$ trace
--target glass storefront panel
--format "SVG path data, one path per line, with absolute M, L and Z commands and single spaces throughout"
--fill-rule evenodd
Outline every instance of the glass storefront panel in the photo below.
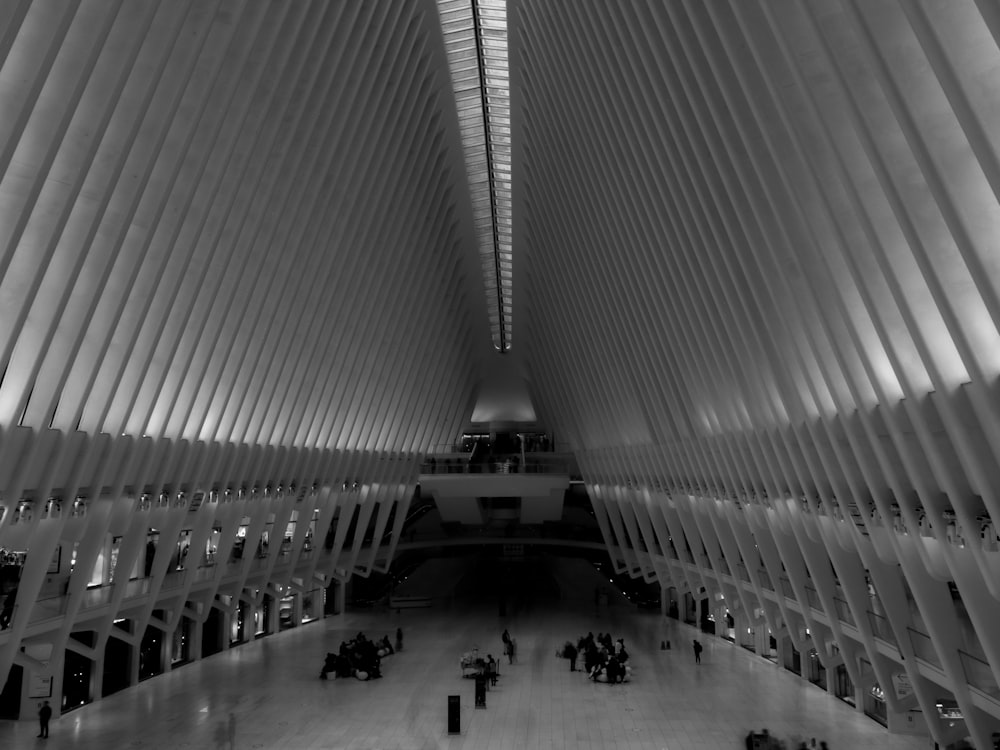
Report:
M 232 616 L 230 627 L 230 640 L 231 644 L 237 644 L 246 641 L 246 603 L 241 600 Z
M 853 684 L 844 665 L 840 664 L 835 668 L 834 685 L 834 690 L 835 696 L 853 705 L 855 701 Z
M 323 617 L 325 590 L 318 588 L 302 594 L 302 623 L 309 622 Z
M 295 615 L 295 599 L 297 595 L 292 594 L 284 597 L 279 600 L 279 629 L 282 630 L 288 629 L 296 626 Z
M 175 666 L 190 660 L 190 646 L 191 620 L 186 617 L 182 617 L 180 623 L 173 633 L 171 647 L 171 664 Z

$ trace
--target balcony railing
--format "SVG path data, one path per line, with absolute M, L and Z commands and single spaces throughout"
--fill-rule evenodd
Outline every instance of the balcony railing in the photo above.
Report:
M 866 613 L 874 636 L 898 649 L 898 645 L 896 639 L 888 619 L 883 616 L 869 610 Z
M 825 611 L 820 600 L 819 601 L 818 592 L 810 586 L 805 587 L 808 605 L 813 609 L 821 612 Z
M 570 464 L 566 459 L 555 457 L 550 458 L 531 455 L 522 462 L 518 456 L 505 457 L 488 461 L 470 461 L 464 458 L 429 459 L 421 464 L 421 474 L 428 475 L 483 474 L 531 474 L 564 475 L 570 473 Z
M 959 649 L 959 654 L 967 683 L 971 686 L 994 698 L 1000 698 L 1000 688 L 989 664 L 984 660 Z
M 761 587 L 767 590 L 775 591 L 773 583 L 769 574 L 765 568 L 758 568 L 757 573 Z
M 907 633 L 913 650 L 916 657 L 939 668 L 942 666 L 936 650 L 929 635 L 923 633 L 907 626 Z
M 854 618 L 846 601 L 835 596 L 834 601 L 838 619 L 841 621 L 856 627 L 856 625 Z

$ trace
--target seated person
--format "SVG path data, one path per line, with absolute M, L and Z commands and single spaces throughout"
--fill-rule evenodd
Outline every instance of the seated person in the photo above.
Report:
M 320 679 L 328 679 L 326 675 L 330 672 L 335 672 L 337 663 L 338 656 L 336 654 L 327 652 L 320 674 Z

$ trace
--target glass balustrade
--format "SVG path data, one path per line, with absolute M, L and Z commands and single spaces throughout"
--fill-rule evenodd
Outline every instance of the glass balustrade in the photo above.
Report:
M 959 654 L 967 683 L 972 687 L 994 698 L 1000 698 L 1000 687 L 989 664 L 983 659 L 959 649 Z
M 907 626 L 907 633 L 913 650 L 916 657 L 939 668 L 941 667 L 941 663 L 933 644 L 929 635 L 923 633 Z
M 838 619 L 843 622 L 853 626 L 856 626 L 855 620 L 847 603 L 845 600 L 835 597 L 834 600 L 835 607 Z
M 870 626 L 875 637 L 898 648 L 897 642 L 893 633 L 888 619 L 869 610 L 866 614 L 868 618 Z
M 821 612 L 825 611 L 819 598 L 818 593 L 814 588 L 807 585 L 805 588 L 808 603 L 811 608 Z

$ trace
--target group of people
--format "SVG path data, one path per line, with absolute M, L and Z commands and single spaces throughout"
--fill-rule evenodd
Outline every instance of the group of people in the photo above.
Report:
M 575 645 L 570 641 L 566 642 L 558 655 L 570 661 L 570 671 L 577 671 L 577 660 L 582 654 L 584 670 L 593 681 L 605 681 L 611 684 L 624 682 L 632 669 L 628 666 L 629 656 L 622 637 L 614 641 L 610 633 L 600 633 L 595 637 L 591 631 L 585 636 L 580 637 Z
M 759 732 L 752 731 L 745 737 L 745 742 L 747 750 L 785 750 L 789 747 L 786 743 L 771 735 L 766 728 Z M 815 738 L 811 738 L 811 743 L 807 743 L 805 739 L 798 741 L 795 745 L 795 750 L 811 750 L 817 748 L 817 742 Z M 818 746 L 819 750 L 829 750 L 827 743 L 824 741 L 820 741 Z
M 475 677 L 479 675 L 483 675 L 491 685 L 496 686 L 499 675 L 499 663 L 491 654 L 487 654 L 484 659 L 479 653 L 478 647 L 474 647 L 471 651 L 464 653 L 461 658 L 460 663 L 463 677 Z
M 378 641 L 373 641 L 360 631 L 352 640 L 341 642 L 337 653 L 328 652 L 320 673 L 320 679 L 328 679 L 328 674 L 333 673 L 335 677 L 354 677 L 362 681 L 382 677 L 381 666 L 381 659 L 394 653 L 402 648 L 402 630 L 397 628 L 395 648 L 391 643 L 388 634 Z

